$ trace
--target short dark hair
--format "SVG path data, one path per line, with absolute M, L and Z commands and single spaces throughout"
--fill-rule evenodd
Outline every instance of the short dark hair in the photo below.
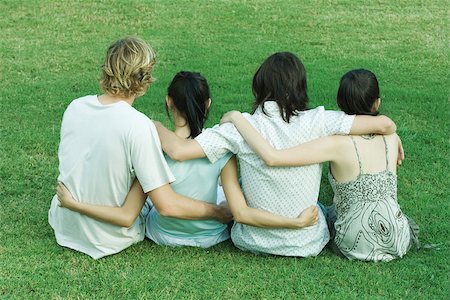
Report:
M 280 110 L 281 115 L 284 121 L 289 123 L 291 117 L 297 115 L 299 111 L 303 111 L 307 109 L 308 101 L 306 76 L 306 72 L 304 66 L 298 57 L 292 53 L 288 52 L 279 52 L 268 57 L 258 69 L 253 78 L 252 90 L 255 97 L 255 101 L 253 105 L 253 113 L 261 104 L 263 113 L 265 101 L 276 101 Z
M 186 119 L 190 128 L 190 134 L 188 137 L 194 138 L 200 134 L 208 117 L 209 107 L 208 107 L 210 96 L 209 86 L 206 79 L 199 73 L 185 71 L 181 71 L 175 75 L 171 83 L 168 88 L 168 96 L 172 98 L 173 104 L 179 113 L 181 113 Z M 166 105 L 166 110 L 169 115 L 167 104 Z
M 369 115 L 377 115 L 378 111 L 372 111 L 374 103 L 379 97 L 379 88 L 378 81 L 374 73 L 365 69 L 357 69 L 348 72 L 341 77 L 336 101 L 341 110 L 348 114 Z

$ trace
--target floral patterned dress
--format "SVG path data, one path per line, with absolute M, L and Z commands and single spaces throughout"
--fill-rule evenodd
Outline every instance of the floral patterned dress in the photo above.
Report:
M 342 254 L 349 259 L 354 259 L 366 261 L 388 261 L 403 256 L 410 247 L 410 228 L 407 217 L 401 212 L 397 199 L 397 176 L 388 169 L 388 149 L 384 135 L 383 137 L 386 154 L 386 169 L 378 173 L 370 174 L 364 173 L 356 144 L 351 136 L 358 158 L 360 174 L 351 182 L 340 183 L 335 180 L 333 176 L 329 171 L 329 180 L 335 194 L 334 198 L 337 218 L 334 225 L 335 233 L 334 242 Z

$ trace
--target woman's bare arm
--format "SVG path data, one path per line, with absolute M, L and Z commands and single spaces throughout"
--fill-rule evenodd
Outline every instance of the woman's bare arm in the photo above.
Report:
M 157 121 L 153 121 L 157 130 L 161 143 L 162 148 L 165 153 L 174 160 L 181 161 L 204 157 L 206 156 L 203 150 L 197 141 L 193 139 L 184 139 L 178 136 L 173 132 L 169 130 L 165 127 L 161 123 Z
M 245 118 L 240 112 L 234 111 L 225 114 L 222 118 L 221 123 L 232 122 L 245 140 L 249 145 L 268 166 L 300 166 L 324 162 L 325 161 L 334 161 L 339 155 L 342 137 L 338 136 L 334 136 L 324 137 L 292 148 L 277 150 L 264 139 L 260 134 Z
M 248 207 L 238 181 L 237 164 L 235 156 L 233 156 L 228 162 L 223 169 L 221 175 L 222 184 L 228 204 L 236 222 L 262 228 L 291 228 L 296 229 L 311 226 L 317 224 L 318 220 L 318 206 L 312 206 L 303 211 L 297 218 L 288 218 L 258 209 Z
M 351 135 L 376 134 L 386 135 L 391 134 L 396 132 L 396 125 L 391 119 L 386 116 L 379 116 L 357 115 L 354 120 L 350 132 Z
M 138 180 L 136 178 L 125 200 L 124 204 L 120 207 L 115 207 L 83 203 L 77 201 L 63 184 L 59 183 L 57 187 L 57 195 L 61 206 L 80 213 L 95 219 L 112 224 L 125 227 L 131 227 L 138 216 L 144 204 L 146 197 Z M 192 199 L 185 197 L 174 192 L 171 188 L 169 183 L 156 189 L 148 193 L 151 198 L 153 203 L 160 214 L 165 216 L 186 219 L 215 219 L 223 223 L 227 223 L 232 220 L 232 216 L 228 208 L 222 206 L 212 205 L 205 202 Z
M 119 207 L 104 206 L 91 204 L 82 203 L 73 198 L 73 197 L 69 190 L 60 182 L 57 187 L 57 195 L 60 202 L 60 206 L 104 222 L 124 227 L 131 227 L 138 216 L 144 204 L 146 197 L 138 180 L 135 180 L 124 202 L 123 206 Z

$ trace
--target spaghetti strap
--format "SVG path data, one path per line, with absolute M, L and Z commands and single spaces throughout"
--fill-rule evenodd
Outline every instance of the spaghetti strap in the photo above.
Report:
M 389 168 L 389 160 L 388 156 L 389 156 L 387 143 L 386 140 L 385 136 L 383 135 L 382 137 L 385 145 L 385 149 L 386 161 L 386 170 L 390 169 Z
M 353 143 L 356 153 L 358 161 L 360 174 L 362 174 L 363 173 L 361 161 L 358 149 L 355 141 L 353 137 L 354 136 L 350 136 L 351 139 Z

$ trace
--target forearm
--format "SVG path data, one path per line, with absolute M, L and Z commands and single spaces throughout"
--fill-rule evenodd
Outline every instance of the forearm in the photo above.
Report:
M 250 146 L 265 163 L 266 165 L 275 167 L 294 166 L 301 166 L 319 163 L 326 161 L 333 160 L 337 144 L 334 137 L 326 137 L 319 139 L 291 148 L 278 150 L 268 143 L 260 134 L 244 117 L 241 113 L 238 112 L 231 115 L 231 120 L 239 132 Z
M 171 210 L 164 210 L 162 214 L 166 216 L 183 219 L 196 220 L 218 219 L 218 206 L 214 205 L 204 202 L 192 199 L 176 194 L 175 195 L 172 201 Z
M 57 195 L 60 202 L 60 206 L 96 219 L 105 222 L 124 227 L 131 227 L 138 216 L 144 204 L 146 196 L 143 192 L 141 187 L 139 181 L 135 179 L 125 200 L 124 204 L 120 207 L 104 206 L 93 204 L 89 204 L 77 201 L 72 195 L 65 185 L 61 182 L 58 183 L 57 189 Z
M 162 216 L 193 220 L 215 219 L 220 221 L 220 215 L 222 208 L 216 205 L 213 205 L 205 202 L 192 199 L 175 193 L 169 185 L 166 185 L 147 193 L 158 211 Z
M 130 215 L 124 211 L 123 207 L 114 207 L 95 205 L 82 203 L 78 202 L 74 202 L 72 205 L 65 207 L 71 210 L 90 217 L 96 219 L 100 221 L 109 223 L 115 225 L 125 227 L 130 227 L 133 223 L 136 218 L 130 217 Z
M 231 209 L 236 222 L 257 227 L 266 228 L 288 228 L 297 229 L 301 228 L 306 227 L 300 219 L 296 218 L 290 218 L 278 215 L 265 211 L 258 209 L 247 207 L 235 210 Z

